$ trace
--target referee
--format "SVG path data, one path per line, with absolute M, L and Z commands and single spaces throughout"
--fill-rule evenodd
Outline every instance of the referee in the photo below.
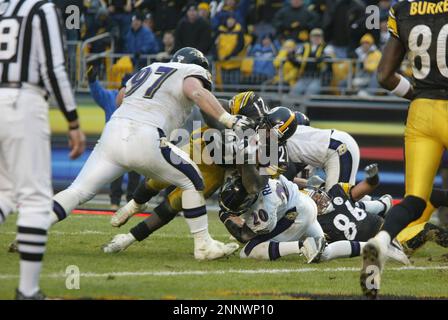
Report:
M 47 97 L 49 93 L 53 94 L 68 123 L 69 131 L 70 158 L 74 159 L 80 156 L 85 148 L 85 137 L 79 126 L 75 102 L 65 67 L 63 32 L 55 5 L 47 1 L 31 0 L 8 0 L 0 2 L 0 224 L 12 212 L 18 208 L 19 214 L 17 222 L 18 229 L 17 236 L 20 259 L 20 280 L 15 299 L 45 299 L 39 288 L 39 279 L 47 238 L 47 231 L 50 225 L 50 212 L 52 208 L 52 200 L 50 134 Z

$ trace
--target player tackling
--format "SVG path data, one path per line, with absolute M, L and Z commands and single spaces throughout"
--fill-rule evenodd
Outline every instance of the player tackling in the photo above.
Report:
M 208 61 L 201 52 L 196 49 L 187 47 L 176 52 L 169 63 L 154 63 L 140 70 L 127 82 L 126 91 L 121 107 L 115 112 L 105 128 L 98 143 L 76 179 L 69 188 L 54 196 L 54 222 L 64 219 L 75 207 L 91 199 L 105 183 L 109 183 L 126 172 L 133 170 L 144 176 L 167 182 L 182 189 L 182 208 L 194 240 L 194 257 L 199 260 L 215 259 L 233 253 L 239 246 L 235 243 L 225 244 L 211 238 L 208 232 L 207 213 L 203 194 L 204 184 L 202 176 L 197 166 L 187 154 L 169 142 L 168 138 L 174 129 L 181 127 L 195 104 L 205 113 L 222 123 L 225 127 L 237 130 L 243 130 L 252 124 L 245 116 L 234 116 L 225 111 L 211 92 L 211 82 Z

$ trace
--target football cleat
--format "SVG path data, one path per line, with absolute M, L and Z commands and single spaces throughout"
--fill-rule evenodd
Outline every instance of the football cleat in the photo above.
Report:
M 112 217 L 110 221 L 110 224 L 114 227 L 119 227 L 123 225 L 135 214 L 144 211 L 146 208 L 146 204 L 140 204 L 136 203 L 133 199 L 130 201 L 124 206 L 117 211 L 116 212 Z
M 108 253 L 117 253 L 126 250 L 130 245 L 136 241 L 135 237 L 130 233 L 126 233 L 128 234 L 119 234 L 115 235 L 113 239 L 110 242 L 103 246 L 103 252 Z
M 378 199 L 380 202 L 384 204 L 385 208 L 385 209 L 378 214 L 380 216 L 384 218 L 385 218 L 388 212 L 391 208 L 393 204 L 393 199 L 391 195 L 387 194 L 385 194 Z
M 33 295 L 31 296 L 26 296 L 19 291 L 19 289 L 16 289 L 15 301 L 16 300 L 46 300 L 46 297 L 40 290 Z
M 233 242 L 226 244 L 216 240 L 212 239 L 208 241 L 202 241 L 198 243 L 195 243 L 194 256 L 196 260 L 212 260 L 227 256 L 235 252 L 239 248 L 238 244 Z
M 386 255 L 387 258 L 390 258 L 405 265 L 411 265 L 411 263 L 404 251 L 403 248 L 396 239 L 390 244 L 389 243 L 388 249 L 385 255 Z
M 360 283 L 363 294 L 367 297 L 371 299 L 376 299 L 380 288 L 381 277 L 381 273 L 383 269 L 384 263 L 384 257 L 381 251 L 381 243 L 375 238 L 371 238 L 364 247 L 362 251 L 362 268 L 360 278 Z
M 19 252 L 18 247 L 18 241 L 16 238 L 13 242 L 12 241 L 8 247 L 8 252 L 11 253 L 17 253 Z
M 307 263 L 316 263 L 320 261 L 320 258 L 324 250 L 326 245 L 326 241 L 323 237 L 319 238 L 318 238 L 309 237 L 304 240 L 302 247 L 300 249 L 301 252 L 305 257 L 307 259 Z

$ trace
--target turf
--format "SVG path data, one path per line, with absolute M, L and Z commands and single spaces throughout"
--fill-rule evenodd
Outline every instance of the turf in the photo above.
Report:
M 125 232 L 142 218 L 135 217 L 121 230 L 110 228 L 108 216 L 73 215 L 65 221 L 52 228 L 43 270 L 41 285 L 43 291 L 49 296 L 72 299 L 83 298 L 111 299 L 246 299 L 361 298 L 358 282 L 360 258 L 345 259 L 318 264 L 307 265 L 302 257 L 292 256 L 273 261 L 241 260 L 238 255 L 215 261 L 199 262 L 193 259 L 193 241 L 183 218 L 177 218 L 163 229 L 152 235 L 148 240 L 134 245 L 124 252 L 112 255 L 104 254 L 100 247 L 116 233 Z M 444 255 L 447 250 L 432 244 L 428 244 L 412 257 L 413 267 L 422 267 L 426 269 L 401 269 L 401 265 L 391 261 L 384 272 L 381 293 L 387 298 L 448 298 L 448 260 Z M 18 282 L 18 254 L 7 253 L 8 244 L 14 239 L 15 214 L 0 229 L 0 299 L 11 299 Z M 65 272 L 68 265 L 77 265 L 81 273 L 80 290 L 67 290 Z M 214 213 L 209 213 L 210 229 L 215 238 L 227 242 L 230 238 Z

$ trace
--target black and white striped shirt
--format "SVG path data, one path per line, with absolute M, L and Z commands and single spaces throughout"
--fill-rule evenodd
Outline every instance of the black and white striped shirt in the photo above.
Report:
M 0 1 L 0 83 L 5 85 L 27 83 L 42 87 L 54 95 L 58 105 L 68 121 L 77 120 L 76 106 L 65 65 L 63 28 L 58 13 L 54 4 L 50 2 L 37 0 L 7 0 L 5 2 Z

